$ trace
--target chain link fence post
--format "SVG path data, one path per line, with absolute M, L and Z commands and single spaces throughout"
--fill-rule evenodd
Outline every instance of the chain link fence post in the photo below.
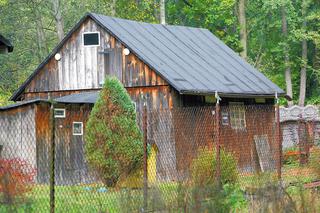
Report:
M 220 150 L 221 146 L 220 148 L 220 98 L 216 92 L 216 97 L 215 114 L 215 133 L 216 151 L 216 178 L 218 186 L 222 185 L 221 184 L 221 165 Z
M 143 132 L 144 156 L 144 162 L 143 169 L 144 173 L 143 178 L 143 212 L 147 212 L 148 204 L 148 162 L 147 155 L 148 149 L 147 145 L 148 141 L 147 136 L 147 130 L 148 126 L 147 119 L 148 119 L 147 114 L 148 113 L 146 104 L 144 104 L 143 113 Z
M 281 131 L 280 118 L 280 114 L 279 101 L 277 95 L 276 93 L 275 115 L 276 123 L 276 138 L 278 150 L 277 169 L 277 176 L 280 181 L 282 176 L 281 172 L 282 164 L 282 138 Z
M 51 142 L 50 151 L 50 184 L 49 188 L 50 192 L 50 213 L 54 213 L 55 211 L 55 123 L 54 108 L 54 104 L 51 100 L 50 105 L 50 124 L 51 134 L 50 138 Z

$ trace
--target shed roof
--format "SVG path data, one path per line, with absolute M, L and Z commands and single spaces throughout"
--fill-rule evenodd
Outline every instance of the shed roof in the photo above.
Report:
M 82 92 L 84 93 L 73 94 L 65 96 L 58 98 L 57 98 L 54 100 L 58 103 L 75 104 L 93 104 L 97 101 L 99 94 L 99 92 Z
M 98 98 L 99 94 L 99 92 L 97 91 L 95 92 L 86 92 L 68 95 L 57 98 L 53 100 L 55 103 L 66 104 L 95 104 Z M 4 111 L 20 107 L 27 105 L 39 103 L 50 103 L 50 101 L 46 99 L 34 99 L 36 100 L 23 101 L 17 102 L 13 104 L 1 107 L 0 105 L 0 111 Z
M 48 100 L 40 99 L 36 99 L 27 101 L 16 102 L 16 103 L 5 106 L 0 106 L 0 111 L 4 111 L 20 107 L 27 105 L 43 102 L 48 102 Z
M 12 52 L 13 50 L 13 46 L 10 42 L 10 41 L 0 34 L 0 45 L 4 45 L 8 48 L 8 52 Z
M 77 24 L 27 80 L 14 94 L 10 100 L 16 100 L 24 90 L 28 84 L 48 61 L 57 53 L 73 32 L 77 30 L 81 24 L 88 18 L 90 18 L 97 22 L 100 26 L 116 38 L 136 56 L 153 69 L 181 94 L 212 94 L 217 91 L 222 96 L 274 96 L 275 93 L 284 94 L 284 91 L 248 63 L 207 29 L 146 23 L 100 15 L 101 14 L 88 13 Z

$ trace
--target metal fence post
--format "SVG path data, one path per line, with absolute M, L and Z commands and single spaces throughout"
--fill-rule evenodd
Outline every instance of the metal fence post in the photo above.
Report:
M 51 102 L 50 111 L 50 121 L 51 135 L 50 140 L 51 140 L 50 159 L 50 213 L 54 213 L 55 211 L 55 127 L 54 108 L 54 104 L 55 103 Z
M 220 150 L 220 112 L 220 96 L 219 98 L 217 91 L 215 97 L 216 98 L 215 113 L 215 133 L 216 151 L 216 177 L 217 183 L 220 187 L 221 183 L 221 167 Z
M 143 168 L 144 173 L 143 182 L 143 202 L 144 200 L 143 207 L 143 211 L 146 212 L 147 212 L 148 204 L 147 200 L 148 194 L 148 171 L 147 152 L 147 142 L 148 144 L 147 137 L 147 107 L 145 102 L 144 106 L 143 115 L 143 132 L 144 156 L 144 164 Z
M 281 179 L 281 175 L 282 159 L 282 141 L 281 130 L 280 119 L 280 115 L 279 100 L 277 94 L 276 95 L 275 113 L 276 123 L 276 138 L 278 150 L 278 154 L 277 171 L 277 175 L 279 180 Z

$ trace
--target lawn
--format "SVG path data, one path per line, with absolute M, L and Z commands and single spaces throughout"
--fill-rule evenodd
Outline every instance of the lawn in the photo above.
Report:
M 114 189 L 110 190 L 101 185 L 83 185 L 79 186 L 56 186 L 55 191 L 56 191 L 55 196 L 56 201 L 55 212 L 66 212 L 70 213 L 87 212 L 135 212 L 142 208 L 143 204 L 143 191 L 140 189 L 120 189 L 116 190 Z M 14 207 L 14 212 L 28 213 L 49 212 L 50 208 L 49 203 L 50 200 L 49 185 L 36 185 L 30 193 L 28 193 L 27 197 L 22 204 L 16 204 Z M 175 200 L 177 184 L 163 184 L 155 189 L 156 188 L 149 188 L 148 193 L 149 201 L 148 202 L 150 207 L 154 208 L 158 205 L 160 201 L 163 203 L 170 203 Z M 9 211 L 8 207 L 4 205 L 0 205 L 0 213 Z M 161 197 L 161 200 L 153 199 L 157 197 Z
M 125 193 L 121 193 L 113 191 L 104 191 L 107 189 L 97 186 L 91 186 L 58 186 L 55 188 L 56 192 L 55 195 L 56 203 L 56 212 L 66 212 L 70 213 L 87 212 L 119 212 L 121 207 L 119 202 L 121 198 Z M 16 212 L 49 212 L 50 208 L 49 204 L 50 196 L 49 190 L 49 186 L 45 185 L 35 186 L 33 190 L 27 196 L 27 200 L 26 204 L 22 205 L 16 205 Z M 7 212 L 7 207 L 2 205 L 0 208 L 0 212 Z M 140 197 L 139 192 L 132 194 L 133 199 Z
M 143 190 L 139 189 L 107 189 L 101 184 L 97 185 L 56 186 L 55 196 L 56 202 L 55 212 L 66 212 L 70 213 L 87 212 L 137 212 L 143 207 Z M 162 183 L 157 185 L 157 187 L 150 187 L 148 191 L 148 203 L 149 209 L 158 209 L 169 208 L 174 211 L 179 212 L 184 210 L 177 208 L 179 200 L 187 198 L 185 197 L 179 197 L 179 184 L 174 183 Z M 49 212 L 50 208 L 49 204 L 50 196 L 48 185 L 35 185 L 32 190 L 27 194 L 26 199 L 23 205 L 15 205 L 14 212 L 22 213 L 26 212 L 30 213 Z M 316 179 L 317 177 L 308 166 L 300 167 L 297 163 L 283 166 L 282 173 L 283 181 L 287 186 L 291 183 L 297 183 L 301 184 L 310 182 Z M 259 175 L 243 174 L 239 175 L 239 184 L 241 191 L 253 192 L 260 187 L 262 187 L 271 180 L 276 180 L 276 172 L 270 173 L 263 173 Z M 288 189 L 294 197 L 298 196 L 299 188 L 293 186 Z M 9 211 L 8 207 L 4 205 L 0 205 L 0 213 Z

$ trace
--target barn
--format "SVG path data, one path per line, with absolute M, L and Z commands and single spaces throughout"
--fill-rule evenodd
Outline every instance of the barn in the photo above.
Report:
M 16 101 L 13 105 L 0 108 L 0 144 L 3 148 L 0 155 L 9 157 L 11 153 L 26 159 L 38 169 L 38 182 L 48 182 L 48 172 L 50 140 L 50 130 L 49 126 L 50 110 L 49 98 L 56 102 L 55 108 L 56 128 L 56 182 L 62 184 L 88 182 L 90 178 L 90 170 L 86 164 L 83 148 L 86 122 L 104 81 L 107 76 L 116 76 L 124 85 L 136 106 L 137 114 L 137 122 L 141 126 L 144 103 L 148 112 L 148 142 L 157 148 L 156 176 L 159 181 L 163 181 L 180 179 L 188 175 L 188 166 L 192 157 L 199 146 L 214 146 L 214 127 L 213 108 L 217 99 L 221 99 L 221 144 L 236 156 L 240 168 L 247 171 L 262 169 L 258 154 L 257 142 L 262 141 L 270 148 L 275 147 L 273 136 L 275 118 L 274 103 L 276 95 L 285 95 L 282 90 L 206 29 L 145 23 L 105 16 L 100 14 L 88 13 L 82 18 L 12 96 L 10 101 Z

